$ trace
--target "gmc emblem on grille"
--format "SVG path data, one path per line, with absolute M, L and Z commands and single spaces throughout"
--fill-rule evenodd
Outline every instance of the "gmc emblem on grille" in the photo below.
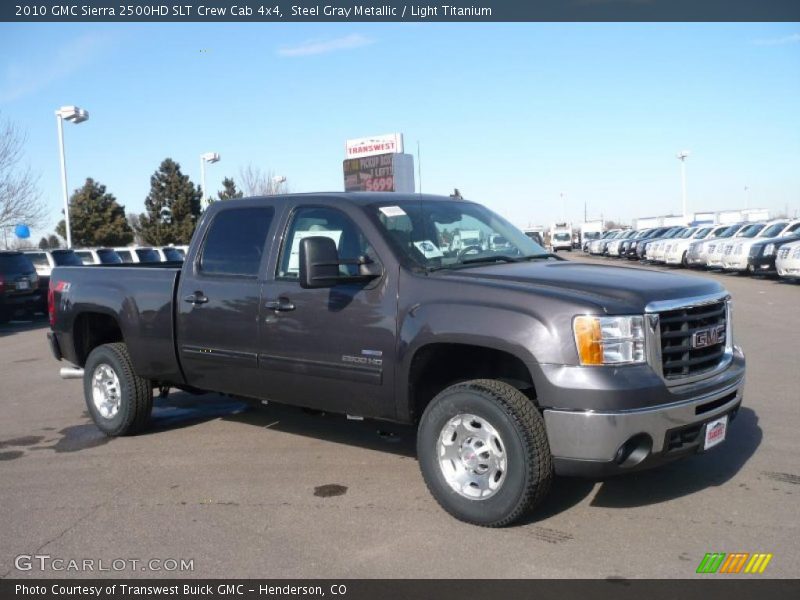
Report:
M 725 325 L 719 325 L 714 327 L 704 329 L 694 332 L 691 339 L 691 344 L 692 348 L 697 349 L 706 347 L 725 342 Z

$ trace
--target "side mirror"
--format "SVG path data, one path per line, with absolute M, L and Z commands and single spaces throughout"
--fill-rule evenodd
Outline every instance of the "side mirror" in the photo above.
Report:
M 380 268 L 374 268 L 375 264 L 367 259 L 355 259 L 341 260 L 338 255 L 336 244 L 331 238 L 320 236 L 312 236 L 301 239 L 299 249 L 299 282 L 303 289 L 327 288 L 346 283 L 365 283 L 381 276 Z M 360 274 L 355 276 L 340 275 L 339 270 L 339 264 L 358 264 Z
M 299 280 L 302 288 L 319 288 L 332 287 L 337 283 L 339 276 L 339 259 L 336 244 L 333 239 L 322 236 L 304 237 L 300 242 L 299 251 Z

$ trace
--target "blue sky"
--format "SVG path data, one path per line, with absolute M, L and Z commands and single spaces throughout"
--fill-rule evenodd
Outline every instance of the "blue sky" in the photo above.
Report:
M 167 155 L 178 161 L 195 182 L 199 182 L 199 154 L 219 151 L 223 160 L 207 169 L 209 189 L 217 190 L 224 175 L 235 177 L 248 163 L 286 176 L 293 191 L 341 190 L 345 138 L 400 131 L 411 151 L 421 142 L 423 191 L 447 194 L 457 186 L 466 197 L 483 202 L 521 226 L 562 219 L 582 221 L 584 201 L 592 218 L 625 219 L 680 211 L 680 171 L 675 152 L 688 148 L 687 174 L 690 211 L 744 207 L 746 185 L 750 188 L 750 204 L 792 213 L 800 207 L 800 27 L 796 24 L 279 24 L 0 24 L 0 112 L 27 131 L 26 158 L 39 175 L 42 194 L 52 212 L 52 226 L 60 217 L 61 199 L 54 109 L 74 103 L 91 111 L 88 123 L 65 126 L 70 191 L 90 176 L 106 184 L 128 211 L 142 212 L 151 174 Z

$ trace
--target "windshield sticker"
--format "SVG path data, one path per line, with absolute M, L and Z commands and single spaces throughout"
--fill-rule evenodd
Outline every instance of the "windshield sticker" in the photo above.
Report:
M 386 206 L 379 208 L 380 212 L 387 217 L 395 217 L 406 216 L 407 213 L 399 206 Z
M 435 258 L 442 258 L 444 255 L 442 251 L 430 240 L 426 240 L 418 242 L 414 242 L 414 246 L 423 254 L 426 259 Z

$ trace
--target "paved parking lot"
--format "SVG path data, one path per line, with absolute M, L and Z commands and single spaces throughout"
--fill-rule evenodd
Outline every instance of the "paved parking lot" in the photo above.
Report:
M 526 523 L 503 530 L 487 530 L 456 522 L 438 507 L 427 491 L 416 466 L 413 429 L 269 405 L 258 410 L 216 395 L 194 396 L 179 392 L 157 401 L 152 428 L 138 437 L 109 440 L 91 425 L 84 407 L 80 381 L 62 381 L 46 346 L 44 321 L 0 326 L 0 577 L 59 576 L 62 572 L 17 571 L 13 558 L 21 554 L 43 554 L 66 559 L 194 559 L 194 577 L 611 577 L 691 577 L 706 552 L 773 552 L 766 576 L 798 577 L 800 522 L 800 353 L 800 286 L 772 280 L 702 273 L 723 282 L 733 294 L 735 336 L 749 358 L 744 407 L 730 429 L 728 442 L 713 451 L 653 471 L 597 482 L 558 478 L 549 499 Z M 159 576 L 165 573 L 125 570 L 117 576 Z M 575 253 L 572 259 L 609 263 L 607 259 L 586 259 Z

